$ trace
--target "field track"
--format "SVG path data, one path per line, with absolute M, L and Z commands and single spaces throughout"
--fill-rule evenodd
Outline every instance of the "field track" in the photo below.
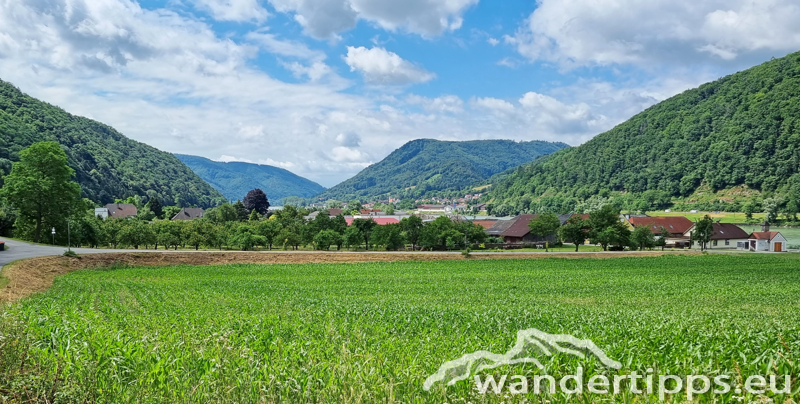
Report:
M 13 302 L 39 292 L 47 290 L 52 284 L 55 277 L 77 270 L 120 266 L 214 265 L 240 263 L 269 264 L 336 263 L 359 262 L 424 261 L 479 259 L 581 258 L 606 258 L 659 256 L 666 254 L 700 254 L 695 252 L 615 252 L 579 253 L 472 253 L 470 258 L 464 258 L 460 253 L 424 252 L 413 253 L 393 252 L 277 252 L 135 252 L 86 254 L 77 259 L 61 256 L 50 256 L 31 258 L 14 262 L 2 268 L 2 276 L 8 279 L 8 283 L 0 292 L 0 303 Z

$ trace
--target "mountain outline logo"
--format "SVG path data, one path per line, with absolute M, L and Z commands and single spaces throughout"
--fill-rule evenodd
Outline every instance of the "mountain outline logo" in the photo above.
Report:
M 493 369 L 501 366 L 525 363 L 532 363 L 540 369 L 544 369 L 544 365 L 535 357 L 525 356 L 519 356 L 523 353 L 529 353 L 532 349 L 548 357 L 552 356 L 556 352 L 570 354 L 585 359 L 584 350 L 592 354 L 605 366 L 617 370 L 621 369 L 621 363 L 611 359 L 589 339 L 579 339 L 571 335 L 563 334 L 549 334 L 534 328 L 518 331 L 515 345 L 504 354 L 497 354 L 483 350 L 464 355 L 461 358 L 446 362 L 440 366 L 437 372 L 427 378 L 424 383 L 423 389 L 428 392 L 435 383 L 442 382 L 449 386 L 454 384 L 486 369 Z

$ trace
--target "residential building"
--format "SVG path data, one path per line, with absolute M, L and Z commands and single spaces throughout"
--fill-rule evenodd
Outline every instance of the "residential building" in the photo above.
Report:
M 660 237 L 663 227 L 669 234 L 666 240 L 666 246 L 673 248 L 682 248 L 689 247 L 690 243 L 690 237 L 688 234 L 689 229 L 694 226 L 694 222 L 685 217 L 679 216 L 653 217 L 644 217 L 632 215 L 625 219 L 628 224 L 632 227 L 637 227 L 644 226 L 648 227 L 655 236 Z
M 179 220 L 192 220 L 202 218 L 204 215 L 204 209 L 200 208 L 182 208 L 176 215 L 171 218 L 172 221 Z
M 710 241 L 705 247 L 709 249 L 735 249 L 740 247 L 740 243 L 747 242 L 748 238 L 748 233 L 734 224 L 728 223 L 713 223 L 712 228 L 712 233 Z M 692 225 L 692 227 L 683 234 L 685 236 L 690 238 L 692 233 L 697 225 Z M 694 246 L 699 249 L 699 244 Z
M 132 204 L 115 203 L 105 205 L 105 209 L 107 209 L 107 213 L 108 217 L 117 218 L 135 217 L 138 213 L 136 206 Z
M 104 208 L 95 208 L 95 215 L 96 217 L 100 217 L 102 219 L 107 219 L 109 215 L 109 212 L 107 208 L 103 207 Z

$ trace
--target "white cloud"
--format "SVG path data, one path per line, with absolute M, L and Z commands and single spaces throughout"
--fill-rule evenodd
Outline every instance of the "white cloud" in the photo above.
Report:
M 257 44 L 268 52 L 284 56 L 308 60 L 316 62 L 323 61 L 326 57 L 325 53 L 321 51 L 311 49 L 306 45 L 300 42 L 288 40 L 281 40 L 276 35 L 262 32 L 251 32 L 246 35 L 247 39 Z
M 50 0 L 44 1 L 0 0 L 0 76 L 30 94 L 81 116 L 89 116 L 114 127 L 127 136 L 166 151 L 236 161 L 258 162 L 286 168 L 328 186 L 335 185 L 408 141 L 422 137 L 450 140 L 506 138 L 518 140 L 540 139 L 579 144 L 662 99 L 713 77 L 698 71 L 676 72 L 669 79 L 617 84 L 586 80 L 568 86 L 540 89 L 535 94 L 521 88 L 517 96 L 505 99 L 477 97 L 466 103 L 454 95 L 432 96 L 375 93 L 353 94 L 312 51 L 283 48 L 289 41 L 276 37 L 266 38 L 277 42 L 267 45 L 251 37 L 240 42 L 215 33 L 206 22 L 163 9 L 147 10 L 128 0 Z M 380 83 L 413 83 L 433 79 L 433 74 L 380 48 L 355 50 L 351 61 L 358 71 Z M 285 66 L 310 81 L 298 84 L 283 82 L 254 67 L 253 59 L 268 46 L 288 60 Z
M 506 112 L 510 112 L 514 110 L 514 106 L 510 103 L 504 100 L 499 99 L 490 97 L 484 97 L 472 100 L 472 104 L 477 107 L 486 109 L 494 111 Z
M 292 62 L 290 63 L 283 63 L 284 66 L 291 71 L 295 77 L 307 77 L 312 82 L 316 82 L 327 76 L 329 76 L 332 72 L 331 68 L 323 62 L 315 62 L 309 65 L 304 65 L 297 62 Z
M 222 21 L 253 21 L 260 22 L 265 20 L 269 15 L 268 11 L 259 4 L 258 0 L 196 0 L 195 5 L 200 9 L 209 12 L 214 19 Z
M 384 29 L 392 31 L 402 30 L 428 37 L 439 35 L 446 31 L 452 31 L 460 28 L 463 22 L 462 14 L 470 7 L 478 3 L 478 0 L 407 0 L 403 1 L 389 0 L 269 0 L 279 12 L 293 13 L 296 21 L 303 27 L 307 34 L 319 39 L 330 39 L 337 38 L 339 33 L 354 28 L 360 19 L 370 22 Z
M 495 46 L 499 44 L 501 42 L 497 39 L 492 37 L 489 37 L 487 40 L 487 41 L 491 46 Z
M 368 83 L 387 85 L 401 85 L 428 82 L 437 76 L 403 59 L 396 54 L 379 47 L 368 49 L 364 47 L 353 47 L 347 46 L 348 51 L 343 60 L 350 66 L 351 70 L 361 72 Z
M 337 135 L 335 139 L 338 144 L 342 146 L 349 147 L 356 147 L 360 146 L 361 140 L 360 136 L 355 133 L 350 132 L 346 133 L 341 133 Z
M 239 158 L 232 156 L 225 155 L 221 155 L 218 159 L 214 160 L 215 161 L 228 163 L 229 162 L 238 162 L 253 163 L 253 161 L 247 159 Z
M 505 36 L 506 42 L 516 46 L 519 53 L 532 60 L 554 62 L 567 67 L 586 65 L 634 64 L 642 66 L 652 66 L 665 63 L 685 64 L 689 62 L 722 63 L 750 55 L 753 59 L 742 61 L 746 65 L 755 61 L 797 50 L 800 46 L 800 4 L 795 0 L 712 0 L 706 1 L 684 0 L 540 0 L 537 7 L 520 30 L 513 36 Z
M 452 95 L 446 95 L 434 98 L 424 97 L 412 94 L 406 97 L 406 102 L 413 105 L 421 105 L 427 112 L 444 113 L 453 113 L 457 114 L 463 112 L 464 108 L 464 103 L 458 96 Z

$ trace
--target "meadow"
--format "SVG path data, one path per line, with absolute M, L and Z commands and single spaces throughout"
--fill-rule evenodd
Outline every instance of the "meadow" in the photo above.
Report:
M 503 354 L 514 344 L 518 330 L 534 328 L 553 334 L 569 334 L 590 340 L 623 365 L 619 373 L 654 371 L 659 374 L 725 374 L 740 382 L 749 375 L 791 374 L 795 385 L 791 394 L 768 397 L 781 404 L 790 396 L 797 402 L 800 349 L 800 263 L 798 255 L 712 254 L 704 255 L 589 259 L 467 260 L 453 261 L 329 264 L 184 266 L 82 270 L 57 278 L 52 288 L 0 310 L 0 402 L 182 403 L 187 402 L 366 402 L 524 402 L 538 397 L 478 393 L 471 379 L 449 386 L 437 385 L 427 393 L 422 382 L 445 362 L 479 349 Z M 614 373 L 595 360 L 557 354 L 543 363 L 550 375 L 570 374 L 580 364 L 588 375 Z M 559 393 L 545 398 L 550 402 L 657 402 L 656 396 L 569 396 Z M 761 398 L 732 393 L 700 396 L 700 402 L 750 402 Z M 540 372 L 529 364 L 488 370 L 490 374 L 531 374 Z M 682 402 L 686 397 L 675 395 L 666 401 Z

